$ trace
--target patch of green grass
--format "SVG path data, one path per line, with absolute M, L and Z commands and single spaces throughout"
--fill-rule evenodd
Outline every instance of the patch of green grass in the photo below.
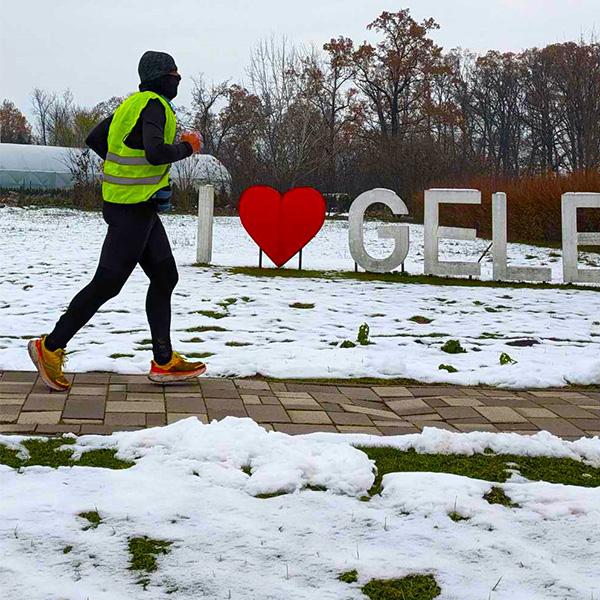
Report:
M 71 462 L 72 449 L 60 449 L 62 446 L 75 444 L 74 438 L 49 438 L 45 439 L 25 439 L 22 443 L 30 456 L 23 462 L 22 466 L 46 466 L 56 468 L 60 466 L 68 466 Z
M 226 313 L 221 313 L 216 311 L 208 310 L 196 310 L 198 311 L 193 311 L 193 314 L 199 314 L 206 317 L 214 319 L 221 319 L 226 317 L 229 315 Z
M 362 592 L 371 600 L 432 600 L 441 594 L 441 590 L 435 579 L 432 575 L 411 575 L 400 579 L 382 580 L 372 580 L 362 587 Z
M 504 337 L 503 335 L 497 333 L 487 332 L 483 332 L 479 337 L 479 339 L 500 339 Z
M 519 508 L 518 504 L 514 503 L 501 487 L 494 486 L 484 495 L 484 499 L 490 504 L 500 504 L 506 507 L 513 508 Z
M 315 304 L 313 303 L 306 303 L 296 302 L 289 305 L 290 308 L 299 309 L 311 309 L 315 308 Z
M 369 447 L 357 446 L 376 463 L 377 473 L 373 486 L 369 493 L 373 495 L 380 493 L 382 479 L 385 474 L 396 472 L 425 472 L 448 473 L 494 482 L 503 483 L 510 477 L 511 469 L 518 472 L 527 479 L 533 481 L 543 481 L 588 487 L 600 487 L 600 469 L 569 458 L 563 458 L 536 456 L 521 456 L 505 454 L 486 453 L 470 455 L 417 453 L 414 449 L 404 451 L 387 447 Z
M 113 359 L 117 359 L 127 357 L 132 357 L 136 356 L 134 354 L 122 353 L 114 353 L 108 356 Z
M 452 365 L 444 364 L 440 364 L 438 368 L 438 370 L 445 370 L 450 373 L 455 373 L 459 371 L 454 367 Z
M 460 341 L 452 339 L 446 342 L 441 348 L 442 351 L 451 354 L 466 353 L 466 351 L 461 345 Z
M 327 271 L 265 268 L 251 267 L 232 267 L 226 269 L 229 273 L 258 277 L 309 278 L 326 279 L 330 280 L 341 279 L 363 281 L 375 281 L 385 283 L 418 284 L 441 286 L 479 287 L 527 289 L 549 289 L 580 290 L 596 292 L 600 292 L 600 287 L 568 284 L 535 283 L 484 281 L 476 279 L 443 277 L 438 276 L 402 274 L 398 272 L 381 274 L 369 273 L 356 273 L 352 271 Z
M 233 297 L 229 298 L 227 298 L 222 301 L 217 303 L 218 306 L 222 306 L 223 308 L 228 309 L 226 308 L 237 302 L 237 298 Z
M 268 499 L 285 495 L 286 495 L 290 492 L 283 490 L 273 492 L 269 493 L 264 493 L 255 495 L 254 498 L 261 499 Z
M 230 341 L 225 343 L 226 346 L 231 347 L 243 347 L 252 345 L 251 343 L 247 342 Z
M 204 339 L 198 337 L 194 337 L 186 340 L 181 340 L 185 343 L 203 343 Z
M 420 315 L 416 315 L 412 317 L 407 320 L 420 324 L 428 324 L 432 322 L 434 320 Z
M 185 329 L 186 332 L 224 332 L 228 330 L 224 328 L 219 326 L 195 326 L 197 327 L 193 327 Z
M 361 345 L 370 345 L 369 336 L 370 329 L 368 323 L 363 323 L 359 328 L 357 336 L 357 342 Z
M 251 468 L 249 465 L 245 465 L 241 467 L 241 469 L 246 475 L 251 476 L 252 472 L 251 473 Z
M 358 574 L 356 569 L 349 571 L 343 573 L 338 576 L 338 579 L 343 582 L 349 584 L 355 583 L 358 579 Z
M 152 345 L 152 339 L 148 338 L 144 338 L 143 340 L 136 342 L 137 344 L 142 345 Z
M 210 352 L 195 352 L 191 353 L 186 353 L 185 355 L 187 358 L 204 359 L 214 355 L 214 353 Z
M 113 470 L 123 470 L 132 467 L 135 463 L 117 458 L 115 449 L 98 449 L 89 451 L 83 453 L 77 461 L 73 462 L 73 466 L 81 466 L 88 467 L 105 468 Z
M 513 359 L 506 353 L 501 353 L 499 361 L 501 365 L 515 364 L 518 362 L 517 361 Z
M 319 492 L 324 492 L 328 490 L 325 486 L 309 484 L 303 487 L 304 490 Z
M 0 444 L 0 464 L 2 464 L 14 468 L 19 468 L 22 464 L 22 462 L 18 455 L 19 454 L 18 450 L 13 450 L 2 444 Z
M 347 349 L 348 348 L 355 348 L 357 344 L 349 340 L 345 340 L 338 346 L 341 348 Z
M 85 531 L 92 529 L 95 529 L 101 524 L 102 520 L 97 510 L 92 511 L 84 512 L 78 514 L 79 517 L 89 522 L 89 525 L 88 525 L 82 529 Z
M 13 468 L 19 468 L 33 466 L 45 466 L 55 468 L 63 466 L 80 466 L 106 468 L 117 470 L 130 468 L 134 463 L 116 458 L 116 449 L 100 449 L 84 452 L 78 460 L 72 460 L 73 449 L 60 447 L 75 444 L 75 438 L 34 438 L 23 440 L 22 445 L 27 451 L 28 457 L 23 459 L 18 456 L 18 451 L 10 449 L 0 443 L 0 464 L 4 464 Z
M 137 583 L 143 586 L 145 591 L 150 582 L 149 578 L 142 573 L 150 574 L 154 572 L 158 569 L 157 556 L 169 554 L 171 546 L 174 542 L 152 539 L 145 536 L 141 537 L 130 538 L 128 544 L 129 554 L 130 552 L 129 570 L 140 572 L 141 577 L 138 579 Z
M 468 521 L 470 517 L 465 517 L 455 510 L 449 513 L 448 514 L 449 518 L 455 522 Z
M 368 323 L 363 323 L 358 330 L 356 341 L 346 340 L 342 341 L 339 347 L 345 349 L 350 348 L 354 348 L 358 345 L 362 345 L 364 346 L 374 344 L 369 339 L 370 329 Z M 338 345 L 334 342 L 329 345 Z
M 62 551 L 64 555 L 65 554 L 69 554 L 73 549 L 73 547 L 72 545 L 68 545 L 64 547 Z

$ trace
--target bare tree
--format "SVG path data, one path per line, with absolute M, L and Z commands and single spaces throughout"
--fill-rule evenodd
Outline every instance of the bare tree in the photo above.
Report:
M 511 176 L 519 175 L 522 162 L 523 133 L 522 124 L 523 109 L 524 69 L 518 57 L 512 53 L 502 53 L 491 51 L 477 59 L 472 82 L 472 94 L 473 110 L 476 116 L 478 144 L 483 160 L 488 163 L 493 173 Z
M 549 171 L 558 172 L 563 165 L 559 148 L 559 132 L 561 117 L 561 109 L 559 99 L 559 90 L 553 75 L 553 52 L 551 48 L 543 49 L 529 49 L 520 56 L 527 74 L 524 80 L 524 110 L 522 115 L 523 125 L 527 130 L 528 136 L 529 155 L 527 167 L 530 172 L 544 172 Z
M 418 109 L 423 97 L 423 86 L 433 68 L 437 66 L 441 55 L 441 48 L 435 45 L 428 32 L 440 28 L 433 19 L 428 19 L 419 24 L 410 15 L 410 11 L 406 9 L 395 13 L 384 12 L 366 28 L 383 34 L 383 39 L 375 47 L 365 42 L 354 52 L 354 60 L 356 67 L 356 83 L 368 99 L 375 114 L 380 133 L 385 137 L 399 137 L 405 134 L 408 126 L 417 124 L 423 118 Z
M 552 46 L 548 49 L 554 52 L 554 71 L 555 83 L 559 90 L 562 109 L 561 119 L 563 128 L 560 143 L 564 155 L 570 169 L 575 170 L 583 170 L 599 168 L 600 162 L 600 44 L 594 43 L 586 44 L 581 41 Z
M 73 127 L 73 117 L 75 109 L 73 94 L 67 89 L 61 96 L 56 96 L 50 108 L 48 118 L 48 123 L 49 137 L 48 141 L 51 145 L 71 147 L 75 146 L 75 137 Z
M 125 98 L 121 96 L 114 96 L 99 103 L 95 106 L 93 110 L 97 113 L 100 119 L 104 119 L 112 115 L 119 105 L 123 102 Z
M 73 205 L 79 208 L 95 208 L 99 206 L 101 202 L 100 183 L 100 175 L 102 168 L 100 159 L 88 148 L 82 150 L 74 148 L 68 151 L 65 157 L 65 163 L 71 174 L 73 186 L 70 192 L 72 199 Z
M 307 103 L 315 107 L 321 119 L 321 128 L 326 131 L 321 148 L 323 153 L 324 179 L 325 190 L 335 194 L 337 187 L 337 177 L 340 155 L 343 149 L 342 132 L 355 115 L 353 108 L 358 90 L 351 85 L 355 70 L 352 60 L 353 42 L 348 38 L 339 37 L 331 40 L 322 47 L 326 55 L 313 51 L 302 59 L 301 79 L 303 87 L 302 92 Z
M 228 82 L 226 81 L 217 84 L 207 85 L 204 80 L 203 76 L 201 75 L 193 79 L 194 85 L 192 94 L 194 115 L 193 120 L 194 127 L 202 132 L 206 152 L 213 154 L 217 152 L 222 139 L 222 133 L 219 126 L 217 112 L 218 105 L 226 100 L 228 89 Z
M 314 150 L 322 141 L 318 127 L 318 114 L 314 107 L 307 103 L 302 93 L 300 78 L 301 64 L 297 50 L 284 39 L 279 42 L 272 40 L 260 42 L 253 51 L 248 72 L 251 92 L 259 99 L 259 117 L 257 125 L 259 129 L 257 155 L 269 174 L 273 184 L 282 188 L 293 186 L 303 181 L 318 169 L 318 162 L 314 157 Z
M 35 125 L 34 125 L 37 138 L 41 144 L 48 145 L 50 132 L 50 116 L 52 108 L 56 100 L 56 95 L 36 87 L 32 93 L 32 102 L 33 108 L 32 112 L 36 119 Z

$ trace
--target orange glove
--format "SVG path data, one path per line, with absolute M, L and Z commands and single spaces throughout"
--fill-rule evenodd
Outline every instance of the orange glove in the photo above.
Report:
M 190 132 L 186 132 L 182 133 L 181 137 L 181 141 L 189 143 L 192 147 L 194 153 L 198 153 L 201 151 L 203 144 L 203 140 L 201 134 L 197 132 L 194 131 Z

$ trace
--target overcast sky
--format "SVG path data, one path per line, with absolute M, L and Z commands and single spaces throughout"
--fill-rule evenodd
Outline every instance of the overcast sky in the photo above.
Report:
M 70 88 L 78 104 L 91 105 L 114 95 L 123 95 L 137 87 L 137 61 L 146 49 L 169 51 L 174 57 L 184 78 L 176 104 L 189 104 L 191 85 L 190 76 L 202 73 L 210 80 L 240 79 L 244 77 L 250 51 L 259 39 L 284 35 L 293 43 L 319 46 L 332 37 L 344 35 L 359 41 L 374 38 L 364 27 L 383 10 L 394 11 L 407 7 L 416 19 L 434 17 L 441 27 L 434 35 L 435 40 L 446 49 L 459 46 L 481 52 L 491 49 L 518 51 L 524 48 L 588 37 L 600 29 L 600 0 L 402 0 L 398 2 L 371 0 L 158 0 L 0 0 L 0 99 L 9 98 L 30 115 L 30 92 L 35 86 L 58 92 Z

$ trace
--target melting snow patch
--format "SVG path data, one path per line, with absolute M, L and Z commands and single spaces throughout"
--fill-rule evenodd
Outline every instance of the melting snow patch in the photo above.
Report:
M 500 453 L 569 457 L 600 465 L 600 439 L 566 442 L 545 433 L 532 436 L 483 433 L 457 434 L 427 428 L 423 434 L 381 439 L 376 437 L 317 434 L 296 437 L 264 430 L 250 420 L 231 418 L 205 425 L 193 417 L 166 427 L 102 436 L 82 436 L 75 441 L 76 453 L 103 448 L 116 448 L 118 458 L 135 460 L 135 466 L 124 470 L 78 467 L 9 469 L 0 465 L 0 597 L 7 600 L 83 599 L 120 600 L 135 598 L 206 598 L 327 600 L 364 599 L 360 587 L 372 578 L 387 579 L 422 573 L 433 573 L 446 599 L 481 600 L 501 581 L 491 597 L 539 600 L 598 597 L 600 562 L 600 489 L 512 480 L 502 486 L 520 509 L 488 504 L 483 498 L 493 483 L 442 473 L 391 473 L 384 477 L 382 494 L 365 503 L 358 499 L 374 482 L 373 464 L 353 443 L 377 443 L 421 451 L 470 454 L 491 448 Z M 171 543 L 168 554 L 157 556 L 157 571 L 148 574 L 148 591 L 143 591 L 129 567 L 128 540 L 146 536 Z M 78 514 L 97 510 L 102 519 L 97 528 L 84 531 Z M 338 580 L 339 573 L 357 569 L 360 581 L 349 585 Z M 289 493 L 264 500 L 253 497 L 278 491 Z M 454 522 L 448 513 L 455 511 L 469 520 Z M 0 437 L 0 443 L 17 443 L 23 438 Z M 327 488 L 327 492 L 306 491 L 306 486 Z

